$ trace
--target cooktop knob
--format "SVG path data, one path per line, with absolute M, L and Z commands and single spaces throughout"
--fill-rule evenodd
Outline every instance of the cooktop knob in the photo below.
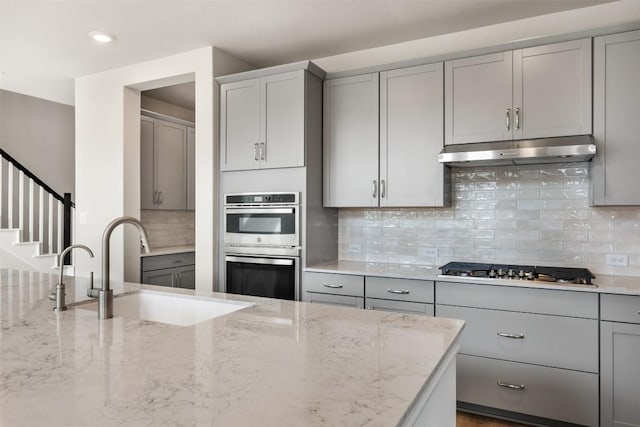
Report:
M 497 275 L 495 270 L 493 269 L 492 268 L 489 272 L 489 278 L 496 278 Z
M 524 271 L 525 270 L 520 270 L 518 274 L 518 277 L 521 279 L 525 279 L 526 275 Z
M 515 277 L 515 273 L 514 273 L 513 269 L 509 269 L 507 274 L 508 278 L 510 278 L 511 279 Z
M 533 272 L 527 272 L 526 275 L 527 280 L 534 280 L 535 278 L 535 276 Z
M 499 268 L 497 272 L 498 278 L 499 276 L 501 278 L 505 276 L 505 272 L 500 268 L 500 270 Z

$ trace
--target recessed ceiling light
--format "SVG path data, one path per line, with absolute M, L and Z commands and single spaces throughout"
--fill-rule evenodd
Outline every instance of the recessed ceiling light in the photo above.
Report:
M 87 34 L 95 41 L 101 43 L 109 43 L 115 40 L 114 36 L 108 33 L 100 31 L 92 31 Z

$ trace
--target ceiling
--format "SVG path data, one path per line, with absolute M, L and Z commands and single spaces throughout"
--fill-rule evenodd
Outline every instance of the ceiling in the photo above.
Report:
M 74 104 L 73 78 L 206 46 L 215 46 L 230 53 L 256 67 L 272 66 L 301 60 L 319 58 L 536 16 L 603 3 L 609 0 L 32 0 L 0 0 L 0 88 L 69 104 Z M 115 43 L 100 46 L 86 36 L 94 29 L 113 33 L 117 39 Z

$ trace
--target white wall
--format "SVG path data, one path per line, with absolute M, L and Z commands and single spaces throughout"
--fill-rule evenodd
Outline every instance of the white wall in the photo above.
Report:
M 97 256 L 92 261 L 78 260 L 77 274 L 84 277 L 92 270 L 101 278 L 99 267 L 102 255 L 101 240 L 102 231 L 109 221 L 121 215 L 139 216 L 140 209 L 139 160 L 139 125 L 140 91 L 195 80 L 196 88 L 196 265 L 196 291 L 208 292 L 213 288 L 216 275 L 215 243 L 217 216 L 214 205 L 217 182 L 217 127 L 213 124 L 218 110 L 213 107 L 218 102 L 214 92 L 214 61 L 224 62 L 227 55 L 217 55 L 212 46 L 83 77 L 76 78 L 76 166 L 77 242 L 89 245 Z M 137 232 L 129 230 L 125 249 L 121 227 L 111 238 L 111 279 L 116 280 L 135 280 L 139 275 L 138 240 Z
M 66 192 L 73 193 L 75 185 L 74 168 L 74 107 L 8 91 L 0 90 L 0 147 L 61 195 Z

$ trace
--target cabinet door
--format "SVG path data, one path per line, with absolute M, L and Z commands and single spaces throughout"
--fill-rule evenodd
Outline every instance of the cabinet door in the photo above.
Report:
M 195 266 L 187 266 L 176 269 L 178 276 L 178 286 L 182 288 L 189 289 L 195 289 Z
M 221 107 L 220 125 L 221 165 L 221 170 L 239 170 L 252 169 L 258 167 L 258 151 L 260 140 L 261 116 L 261 82 L 259 78 L 245 81 L 222 85 L 220 97 Z
M 324 173 L 324 207 L 365 207 L 378 206 L 378 129 L 379 77 L 377 73 L 324 81 L 323 127 Z
M 508 140 L 512 138 L 513 121 L 512 100 L 512 51 L 445 62 L 445 144 L 457 144 L 489 141 Z
M 514 139 L 564 136 L 591 133 L 591 113 L 592 109 L 591 84 L 592 79 L 591 66 L 591 38 L 530 48 L 515 51 L 513 60 L 514 74 L 513 104 L 514 112 L 513 123 Z
M 433 316 L 434 314 L 434 305 L 430 304 L 411 302 L 380 299 L 367 297 L 365 301 L 365 308 L 369 310 L 376 310 L 397 312 L 401 312 L 411 314 L 419 314 Z
M 364 304 L 364 298 L 351 296 L 338 295 L 317 293 L 311 292 L 305 292 L 306 296 L 305 301 L 311 303 L 320 303 L 353 307 L 361 309 Z
M 155 178 L 154 175 L 155 171 L 154 164 L 154 143 L 157 127 L 156 120 L 152 118 L 141 116 L 141 126 L 140 147 L 141 153 L 140 162 L 140 205 L 141 209 L 156 209 L 156 204 L 154 182 Z
M 594 38 L 594 136 L 596 140 L 597 154 L 593 159 L 591 172 L 592 182 L 592 204 L 597 205 L 640 205 L 640 192 L 637 187 L 640 177 L 638 162 L 640 158 L 640 144 L 638 137 L 637 121 L 640 116 L 640 31 Z
M 443 63 L 439 63 L 385 72 L 380 74 L 380 207 L 422 206 L 443 206 L 445 202 L 444 184 L 445 168 L 438 160 L 438 155 L 443 146 Z
M 261 137 L 259 150 L 260 168 L 271 168 L 304 166 L 305 135 L 304 131 L 305 93 L 304 89 L 305 79 L 305 71 L 298 71 L 263 78 L 261 87 L 263 104 L 262 111 Z
M 187 130 L 186 126 L 158 120 L 158 133 L 157 144 L 155 152 L 156 158 L 156 171 L 157 175 L 156 188 L 159 193 L 159 209 L 182 210 L 186 209 L 186 193 L 187 189 L 186 180 L 186 159 L 187 149 L 186 145 L 187 135 Z
M 637 359 L 640 352 L 640 325 L 609 322 L 602 321 L 601 327 L 601 426 L 606 427 L 640 426 L 640 364 Z
M 189 126 L 187 129 L 187 210 L 195 210 L 195 128 Z
M 175 287 L 176 285 L 175 269 L 171 268 L 163 269 L 151 271 L 143 272 L 142 277 L 142 281 L 144 284 L 148 284 L 160 286 Z

